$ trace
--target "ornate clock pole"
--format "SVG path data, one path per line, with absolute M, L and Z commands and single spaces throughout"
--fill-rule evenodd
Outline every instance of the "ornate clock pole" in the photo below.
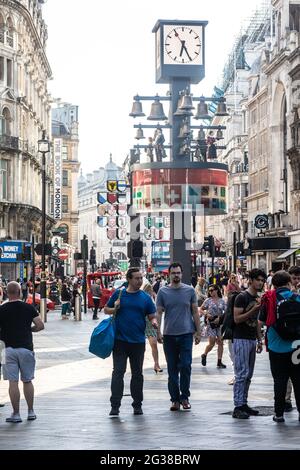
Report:
M 171 126 L 171 141 L 170 160 L 174 163 L 173 167 L 177 168 L 177 161 L 181 168 L 187 168 L 190 161 L 190 155 L 180 155 L 181 141 L 179 137 L 182 124 L 183 114 L 177 113 L 178 103 L 184 89 L 189 95 L 191 83 L 199 83 L 205 77 L 204 58 L 204 46 L 206 21 L 178 21 L 158 20 L 153 29 L 156 36 L 156 83 L 170 83 L 170 89 L 171 101 L 169 117 L 169 122 Z M 191 272 L 191 259 L 189 247 L 191 240 L 191 212 L 183 207 L 182 213 L 170 212 L 170 252 L 172 261 L 180 262 L 183 267 L 183 281 L 190 284 Z M 186 115 L 186 123 L 190 128 L 190 116 Z
M 198 84 L 205 76 L 204 60 L 205 30 L 207 21 L 197 21 L 158 20 L 154 27 L 156 50 L 156 83 L 169 83 L 170 87 L 169 96 L 163 97 L 158 96 L 152 97 L 135 95 L 131 114 L 133 118 L 145 116 L 142 109 L 141 100 L 154 100 L 148 121 L 167 121 L 161 101 L 170 101 L 169 123 L 162 125 L 136 125 L 137 131 L 136 140 L 144 139 L 143 129 L 156 127 L 157 135 L 161 136 L 162 129 L 170 129 L 170 145 L 161 145 L 165 148 L 170 148 L 170 161 L 162 161 L 165 156 L 163 151 L 158 152 L 157 141 L 152 141 L 146 145 L 137 144 L 138 152 L 142 147 L 147 151 L 148 163 L 136 162 L 131 166 L 133 203 L 137 213 L 149 214 L 166 212 L 170 214 L 170 260 L 182 263 L 183 269 L 183 282 L 190 284 L 191 276 L 191 262 L 192 246 L 195 262 L 196 250 L 194 245 L 196 229 L 195 216 L 226 214 L 226 199 L 228 170 L 227 165 L 211 160 L 216 158 L 216 148 L 225 148 L 214 145 L 215 139 L 212 135 L 206 142 L 204 129 L 218 130 L 216 139 L 222 139 L 222 126 L 191 126 L 190 121 L 194 107 L 190 91 L 191 84 Z M 216 115 L 223 116 L 227 115 L 224 98 L 201 98 L 192 98 L 199 102 L 195 119 L 210 119 L 205 101 L 215 101 L 219 103 Z M 192 128 L 199 130 L 197 139 L 192 138 Z M 156 162 L 153 156 L 153 148 L 156 148 Z

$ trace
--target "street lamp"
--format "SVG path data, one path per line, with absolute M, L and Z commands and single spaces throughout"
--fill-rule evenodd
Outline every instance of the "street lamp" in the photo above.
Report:
M 43 321 L 47 321 L 46 288 L 46 272 L 45 255 L 46 233 L 46 162 L 45 155 L 50 152 L 50 143 L 46 136 L 45 130 L 43 130 L 42 139 L 38 141 L 38 150 L 42 155 L 42 269 L 40 287 L 40 311 L 41 317 Z

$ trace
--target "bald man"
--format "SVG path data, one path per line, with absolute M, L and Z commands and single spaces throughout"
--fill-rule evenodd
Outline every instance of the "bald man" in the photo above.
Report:
M 22 422 L 19 409 L 20 400 L 19 381 L 19 376 L 23 384 L 24 395 L 28 406 L 28 420 L 33 420 L 37 418 L 33 408 L 34 392 L 32 381 L 34 377 L 35 366 L 35 362 L 32 333 L 40 331 L 44 329 L 44 325 L 38 313 L 32 306 L 21 301 L 21 288 L 19 283 L 13 281 L 7 285 L 8 302 L 0 306 L 0 338 L 5 347 L 4 352 L 4 361 L 2 362 L 3 374 L 4 380 L 9 380 L 9 394 L 13 410 L 12 415 L 5 420 L 9 423 L 18 423 Z

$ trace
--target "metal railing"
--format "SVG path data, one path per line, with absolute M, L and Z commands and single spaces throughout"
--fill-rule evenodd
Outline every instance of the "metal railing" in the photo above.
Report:
M 2 149 L 7 150 L 5 149 L 14 150 L 19 150 L 19 140 L 17 137 L 13 137 L 8 135 L 0 135 L 0 149 Z

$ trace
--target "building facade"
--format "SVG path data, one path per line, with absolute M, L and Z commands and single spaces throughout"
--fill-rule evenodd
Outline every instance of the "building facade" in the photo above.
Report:
M 42 2 L 34 0 L 0 0 L 0 239 L 3 243 L 10 240 L 30 242 L 33 234 L 37 243 L 41 238 L 41 197 L 42 193 L 41 170 L 41 155 L 37 153 L 38 141 L 44 129 L 49 137 L 51 131 L 50 122 L 50 98 L 47 88 L 47 82 L 52 75 L 45 51 L 47 36 L 47 29 L 42 17 Z M 0 262 L 0 271 L 5 278 L 13 279 L 22 276 L 23 268 L 16 260 L 5 261 Z M 47 163 L 47 195 L 49 196 L 51 181 L 50 154 Z M 48 216 L 46 224 L 47 238 L 53 223 L 53 219 Z M 49 197 L 47 197 L 47 214 L 50 213 Z

